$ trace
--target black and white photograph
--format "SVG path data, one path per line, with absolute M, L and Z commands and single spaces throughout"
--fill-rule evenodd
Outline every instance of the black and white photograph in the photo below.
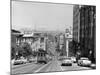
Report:
M 10 4 L 11 13 L 10 18 L 11 16 L 11 28 L 10 30 L 11 36 L 10 65 L 11 75 L 34 74 L 37 73 L 42 73 L 61 72 L 75 71 L 88 70 L 96 70 L 96 5 L 89 5 L 75 4 L 59 3 L 47 2 L 31 1 L 15 0 L 11 0 L 11 6 Z

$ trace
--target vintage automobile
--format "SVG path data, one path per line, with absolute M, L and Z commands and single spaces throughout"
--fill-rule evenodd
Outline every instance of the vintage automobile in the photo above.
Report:
M 59 56 L 58 59 L 60 61 L 62 61 L 68 57 L 64 56 Z
M 58 59 L 59 61 L 63 60 L 63 58 L 59 56 Z
M 14 61 L 14 65 L 24 64 L 23 63 L 23 61 L 19 59 L 18 59 Z
M 76 63 L 76 57 L 71 57 L 72 62 L 75 63 Z
M 66 57 L 68 58 L 65 58 L 62 62 L 61 66 L 72 66 L 72 61 L 70 57 Z
M 91 65 L 91 61 L 87 58 L 86 57 L 82 57 L 78 60 L 78 64 L 77 62 L 78 66 L 90 66 Z
M 31 62 L 35 62 L 36 60 L 36 58 L 32 58 L 32 56 L 29 60 L 30 64 Z
M 91 66 L 89 66 L 93 69 L 96 69 L 96 64 L 91 64 Z
M 27 59 L 22 59 L 20 60 L 24 63 L 22 64 L 26 64 L 28 62 Z

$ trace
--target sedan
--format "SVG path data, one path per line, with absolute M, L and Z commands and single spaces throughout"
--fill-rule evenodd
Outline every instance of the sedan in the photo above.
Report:
M 28 62 L 27 59 L 21 59 L 21 61 L 25 64 Z
M 23 64 L 23 61 L 22 61 L 18 59 L 19 60 L 15 60 L 14 62 L 14 66 L 15 65 Z
M 83 57 L 79 59 L 77 64 L 79 65 L 77 66 L 90 66 L 91 65 L 91 61 L 87 58 Z
M 67 58 L 63 60 L 61 66 L 72 66 L 72 62 L 71 58 Z
M 72 62 L 75 63 L 76 63 L 76 57 L 71 57 Z

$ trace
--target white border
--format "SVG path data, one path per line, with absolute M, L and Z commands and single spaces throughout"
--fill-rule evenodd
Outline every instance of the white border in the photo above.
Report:
M 0 0 L 0 36 L 1 34 L 0 39 L 0 75 L 9 75 L 10 73 L 9 74 L 10 70 L 10 0 Z M 100 4 L 99 0 L 98 0 L 97 4 L 96 3 L 97 0 L 27 0 L 30 1 L 36 1 L 47 2 L 62 3 L 77 4 L 82 4 L 91 5 L 98 5 L 97 9 L 98 9 L 97 15 L 95 16 L 99 19 L 97 19 L 98 21 L 96 25 L 97 25 L 96 28 L 97 28 L 96 33 L 97 31 L 97 37 L 96 35 L 97 39 L 95 40 L 98 40 L 96 44 L 97 48 L 95 49 L 99 51 L 97 51 L 97 68 L 98 69 L 94 70 L 89 71 L 91 70 L 78 71 L 74 71 L 62 72 L 46 73 L 41 73 L 41 75 L 64 75 L 68 74 L 73 75 L 77 74 L 78 75 L 86 75 L 84 74 L 88 75 L 86 74 L 91 75 L 89 74 L 93 75 L 96 74 L 94 75 L 99 75 L 99 68 L 98 66 L 100 66 L 100 60 L 99 62 L 100 58 L 99 60 L 100 55 L 99 57 L 100 53 L 99 55 L 100 51 L 99 46 L 100 36 L 99 36 L 100 34 L 99 32 L 100 28 L 99 29 L 100 24 L 99 22 L 100 10 L 99 12 L 100 8 L 99 6 Z M 32 75 L 32 74 L 28 74 L 28 75 Z M 36 74 L 34 74 L 34 75 L 38 75 Z

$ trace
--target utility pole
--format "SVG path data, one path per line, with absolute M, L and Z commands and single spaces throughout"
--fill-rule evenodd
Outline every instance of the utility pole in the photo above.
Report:
M 64 39 L 66 40 L 66 46 L 67 58 L 69 55 L 69 43 L 68 39 Z

